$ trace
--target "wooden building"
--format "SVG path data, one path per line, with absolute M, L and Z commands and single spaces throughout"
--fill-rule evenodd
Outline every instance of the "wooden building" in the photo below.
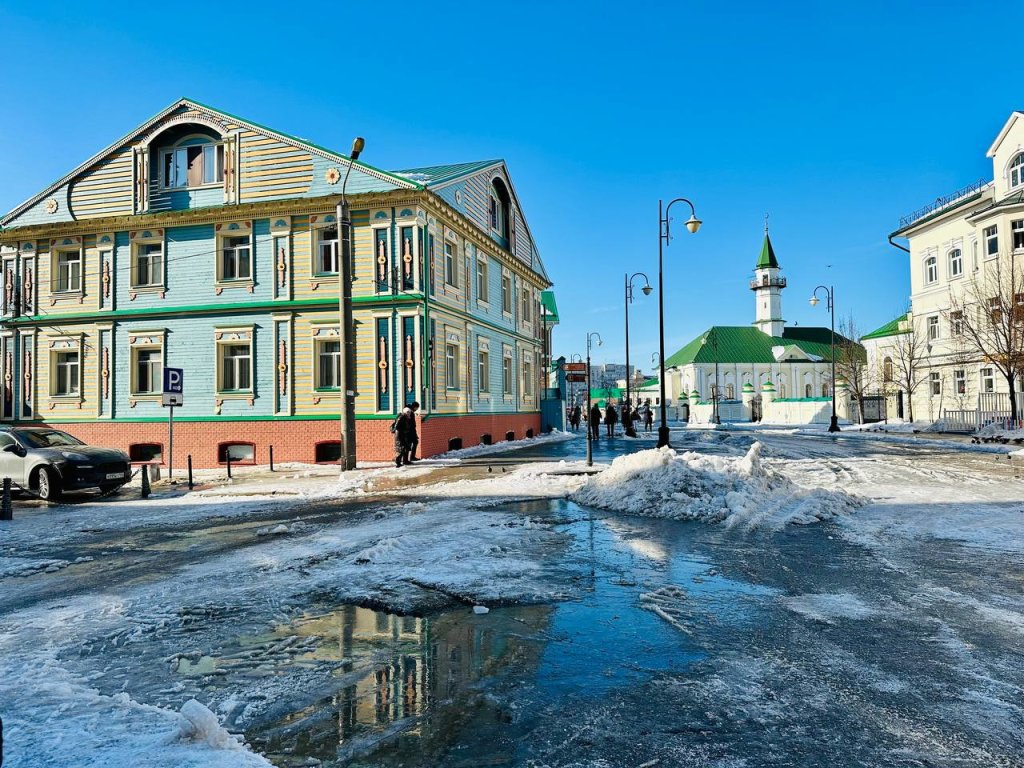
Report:
M 137 461 L 164 456 L 168 415 L 161 403 L 163 366 L 185 369 L 184 405 L 175 412 L 175 454 L 191 453 L 197 466 L 214 466 L 229 454 L 235 462 L 265 463 L 271 444 L 277 461 L 334 461 L 339 452 L 339 246 L 336 210 L 349 157 L 186 99 L 179 100 L 1 218 L 0 421 L 54 425 L 90 442 L 125 448 Z M 390 423 L 406 402 L 421 401 L 421 449 L 424 456 L 447 450 L 453 437 L 473 446 L 486 434 L 496 441 L 539 430 L 544 361 L 541 294 L 550 284 L 504 162 L 494 161 L 386 172 L 356 161 L 346 188 L 352 209 L 354 252 L 353 312 L 357 347 L 357 452 L 362 461 L 391 457 Z

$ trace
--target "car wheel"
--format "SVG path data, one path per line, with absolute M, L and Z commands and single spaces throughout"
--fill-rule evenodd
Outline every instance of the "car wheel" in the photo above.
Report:
M 59 497 L 61 493 L 61 488 L 60 479 L 56 472 L 52 469 L 47 467 L 43 467 L 38 471 L 37 482 L 37 494 L 40 499 L 46 501 L 56 501 Z

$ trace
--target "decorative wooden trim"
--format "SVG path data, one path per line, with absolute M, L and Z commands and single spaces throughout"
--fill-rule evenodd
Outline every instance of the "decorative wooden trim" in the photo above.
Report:
M 279 391 L 281 395 L 287 395 L 287 372 L 288 368 L 287 361 L 287 342 L 283 339 L 279 341 L 278 356 L 278 366 L 277 364 Z
M 109 399 L 109 379 L 110 375 L 109 358 L 109 347 L 104 347 L 102 355 L 101 382 L 102 380 L 102 399 L 107 400 Z
M 286 249 L 282 246 L 279 250 L 277 266 L 278 276 L 278 284 L 280 288 L 284 288 L 286 286 L 287 274 L 287 270 Z

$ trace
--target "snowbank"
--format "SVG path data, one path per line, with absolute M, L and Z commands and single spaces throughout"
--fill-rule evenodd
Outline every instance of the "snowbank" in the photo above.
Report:
M 764 466 L 761 460 L 761 443 L 755 442 L 745 456 L 738 458 L 711 456 L 690 452 L 678 454 L 667 448 L 644 451 L 615 459 L 608 470 L 591 478 L 571 498 L 580 504 L 632 514 L 681 520 L 690 519 L 714 523 L 723 522 L 730 526 L 779 528 L 787 524 L 810 524 L 848 512 L 861 502 L 845 492 L 803 488 Z

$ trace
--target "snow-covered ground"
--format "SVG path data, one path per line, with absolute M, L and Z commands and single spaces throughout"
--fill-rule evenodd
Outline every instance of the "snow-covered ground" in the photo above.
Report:
M 6 766 L 253 766 L 270 764 L 223 728 L 236 733 L 318 682 L 309 663 L 274 668 L 270 656 L 303 652 L 292 628 L 314 597 L 332 604 L 383 605 L 393 611 L 428 610 L 440 604 L 491 605 L 556 602 L 578 597 L 580 586 L 563 568 L 569 534 L 549 519 L 509 508 L 510 499 L 571 499 L 611 515 L 696 520 L 740 541 L 757 534 L 788 542 L 787 523 L 830 521 L 829 534 L 862 548 L 895 573 L 915 574 L 914 551 L 949 542 L 1018 568 L 1024 553 L 1024 485 L 1018 458 L 967 451 L 939 440 L 901 445 L 768 430 L 759 435 L 690 434 L 681 454 L 651 448 L 617 459 L 595 476 L 576 460 L 470 468 L 459 462 L 482 454 L 474 448 L 411 468 L 369 468 L 338 479 L 313 468 L 290 467 L 278 476 L 260 475 L 190 494 L 170 490 L 146 502 L 134 498 L 18 510 L 14 523 L 0 523 L 0 710 L 5 726 Z M 898 616 L 898 609 L 858 592 L 855 580 L 844 589 L 806 590 L 777 598 L 791 615 L 828 626 Z M 1024 604 L 1019 596 L 960 593 L 925 579 L 920 598 L 950 605 L 999 627 L 1019 643 L 1024 631 Z M 689 636 L 695 632 L 681 587 L 637 588 L 638 605 Z M 621 517 L 622 546 L 656 565 L 671 558 L 664 549 L 628 532 L 628 517 Z M 181 671 L 220 654 L 245 671 L 223 686 L 222 668 L 185 676 Z M 232 638 L 270 638 L 260 644 L 234 648 Z M 557 435 L 526 442 L 534 447 L 573 436 Z M 1013 695 L 1009 688 L 992 693 L 1000 707 Z M 1004 722 L 1012 724 L 1021 713 L 1008 707 Z

